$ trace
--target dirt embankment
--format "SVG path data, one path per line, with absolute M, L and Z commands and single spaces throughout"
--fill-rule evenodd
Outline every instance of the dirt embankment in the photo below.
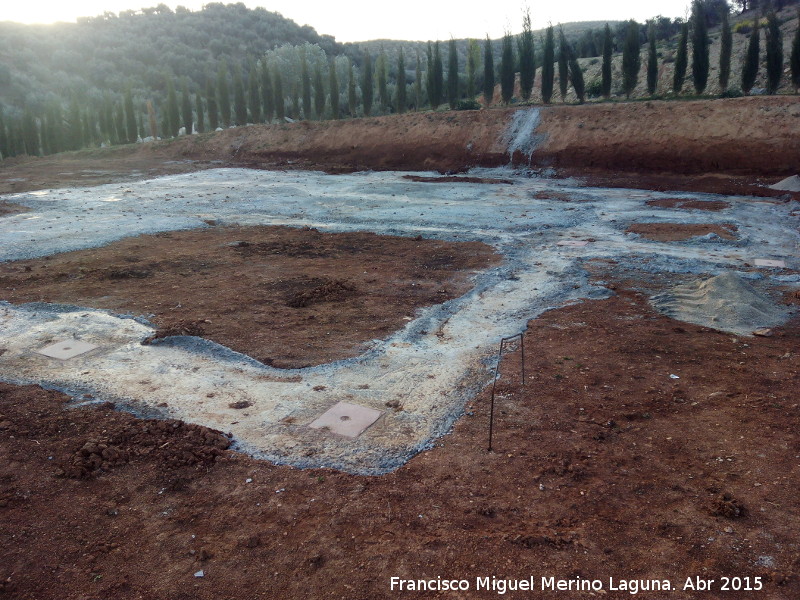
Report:
M 535 154 L 536 163 L 562 167 L 598 168 L 606 170 L 688 174 L 718 173 L 772 176 L 795 174 L 800 168 L 800 104 L 795 97 L 758 97 L 705 101 L 640 102 L 551 107 L 543 110 L 539 132 L 547 133 L 547 141 Z
M 687 174 L 722 173 L 745 175 L 789 175 L 800 169 L 800 105 L 795 97 L 752 97 L 709 101 L 636 102 L 542 107 L 538 133 L 547 136 L 533 155 L 533 165 L 561 168 L 596 168 L 605 170 Z M 232 129 L 207 138 L 195 137 L 178 140 L 176 147 L 183 156 L 204 160 L 216 158 L 267 166 L 288 164 L 336 170 L 371 169 L 415 169 L 460 170 L 473 166 L 494 166 L 509 161 L 503 139 L 513 108 L 472 112 L 451 112 L 398 115 L 350 121 L 311 122 Z
M 247 166 L 261 168 L 322 169 L 333 173 L 366 170 L 415 170 L 462 171 L 473 166 L 495 166 L 508 163 L 505 133 L 515 108 L 474 111 L 427 112 L 339 121 L 302 122 L 240 127 L 214 133 L 183 137 L 173 141 L 61 154 L 49 157 L 13 159 L 0 164 L 0 194 L 73 185 L 86 185 L 221 166 Z M 654 101 L 576 105 L 554 105 L 541 108 L 541 121 L 535 133 L 545 137 L 532 156 L 532 167 L 552 167 L 570 174 L 589 175 L 597 185 L 693 190 L 723 193 L 753 193 L 775 195 L 748 187 L 759 177 L 771 182 L 800 171 L 800 105 L 795 97 L 783 96 L 695 101 Z

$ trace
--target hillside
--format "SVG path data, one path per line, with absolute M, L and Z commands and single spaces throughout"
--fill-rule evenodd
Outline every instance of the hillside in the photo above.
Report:
M 329 53 L 340 53 L 340 47 L 331 36 L 319 35 L 315 30 L 262 8 L 250 9 L 241 4 L 210 3 L 198 12 L 180 8 L 173 12 L 164 6 L 79 19 L 78 23 L 59 23 L 51 25 L 26 25 L 0 21 L 0 103 L 9 109 L 26 107 L 37 111 L 53 100 L 68 101 L 71 94 L 77 94 L 82 103 L 101 102 L 104 93 L 122 94 L 128 86 L 132 87 L 135 97 L 147 97 L 164 92 L 167 78 L 189 77 L 192 92 L 204 86 L 206 75 L 215 73 L 219 63 L 236 64 L 284 44 L 316 44 Z

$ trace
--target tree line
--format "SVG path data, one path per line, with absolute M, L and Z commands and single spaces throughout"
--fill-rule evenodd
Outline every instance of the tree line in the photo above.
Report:
M 493 40 L 469 40 L 464 58 L 452 38 L 443 50 L 441 41 L 430 42 L 407 58 L 402 47 L 391 60 L 383 48 L 375 55 L 366 47 L 357 56 L 348 56 L 316 43 L 287 44 L 243 61 L 217 61 L 216 72 L 206 71 L 199 86 L 191 76 L 165 76 L 163 99 L 136 97 L 130 86 L 120 94 L 105 93 L 101 99 L 86 105 L 74 93 L 65 106 L 57 96 L 35 109 L 30 105 L 17 114 L 0 110 L 0 154 L 5 157 L 23 154 L 41 155 L 99 145 L 131 143 L 140 139 L 174 137 L 182 133 L 201 133 L 235 125 L 305 119 L 337 119 L 437 108 L 446 104 L 451 109 L 479 109 L 478 96 L 487 107 L 498 100 L 507 105 L 513 101 L 518 88 L 521 101 L 530 102 L 537 80 L 543 103 L 552 103 L 557 72 L 560 97 L 565 102 L 570 85 L 579 103 L 585 102 L 587 87 L 579 61 L 578 40 L 569 40 L 561 26 L 549 26 L 536 44 L 529 11 L 524 13 L 521 34 L 506 33 L 501 40 L 498 60 Z M 728 90 L 731 79 L 732 35 L 729 6 L 724 0 L 692 0 L 690 19 L 680 23 L 672 84 L 674 94 L 682 93 L 691 58 L 693 86 L 697 94 L 704 94 L 710 76 L 709 23 L 719 23 L 721 44 L 718 73 L 720 90 Z M 647 93 L 654 97 L 658 83 L 659 57 L 657 50 L 660 22 L 658 17 L 643 25 L 631 20 L 614 29 L 607 23 L 597 44 L 602 63 L 598 94 L 609 99 L 614 87 L 612 61 L 621 46 L 622 72 L 616 88 L 629 99 L 640 81 L 643 39 L 645 47 L 645 74 Z M 783 76 L 783 42 L 776 12 L 770 9 L 764 18 L 757 12 L 750 29 L 746 56 L 740 76 L 742 92 L 751 93 L 759 72 L 762 29 L 765 37 L 767 93 L 776 93 Z M 800 29 L 798 25 L 789 59 L 791 81 L 796 90 L 800 85 Z

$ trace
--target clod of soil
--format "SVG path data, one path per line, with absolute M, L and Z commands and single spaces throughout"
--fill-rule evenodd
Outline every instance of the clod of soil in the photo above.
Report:
M 733 241 L 738 238 L 733 234 L 738 228 L 732 224 L 709 224 L 655 223 L 637 223 L 629 226 L 627 232 L 638 234 L 647 239 L 662 242 L 680 241 L 710 234 L 714 234 L 725 240 Z
M 740 518 L 746 516 L 746 508 L 736 499 L 729 494 L 724 494 L 714 502 L 711 511 L 712 515 L 717 516 L 722 516 L 731 519 Z
M 418 308 L 446 301 L 464 294 L 470 288 L 472 273 L 497 263 L 499 258 L 489 246 L 475 242 L 457 243 L 359 233 L 322 233 L 314 228 L 262 227 L 223 227 L 148 235 L 125 239 L 100 248 L 66 253 L 40 259 L 0 263 L 0 290 L 4 299 L 14 303 L 37 301 L 64 303 L 146 316 L 158 329 L 146 342 L 174 335 L 201 336 L 280 368 L 294 368 L 336 361 L 362 353 L 364 342 L 385 337 L 403 326 Z

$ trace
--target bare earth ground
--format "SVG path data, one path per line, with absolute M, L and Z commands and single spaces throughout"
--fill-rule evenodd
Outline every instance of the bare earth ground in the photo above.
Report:
M 792 600 L 800 597 L 800 502 L 797 495 L 799 457 L 800 322 L 797 318 L 768 337 L 741 338 L 669 319 L 652 311 L 645 298 L 671 282 L 617 277 L 612 264 L 591 267 L 618 295 L 553 310 L 530 322 L 526 340 L 526 387 L 519 386 L 519 352 L 504 357 L 496 399 L 494 452 L 486 452 L 489 390 L 483 391 L 449 435 L 393 473 L 376 478 L 275 466 L 230 451 L 225 434 L 178 422 L 141 420 L 107 406 L 68 409 L 66 396 L 36 387 L 0 384 L 0 598 L 43 600 L 319 598 L 491 598 L 497 592 L 475 590 L 477 577 L 535 580 L 536 593 L 510 592 L 503 597 L 630 598 L 631 593 L 609 591 L 609 580 L 668 579 L 679 592 L 644 592 L 634 597 Z M 3 164 L 0 193 L 132 179 L 203 168 L 213 161 L 264 166 L 336 169 L 414 167 L 456 171 L 481 152 L 488 164 L 502 159 L 486 141 L 496 139 L 506 111 L 482 111 L 475 116 L 449 113 L 370 120 L 356 126 L 385 128 L 375 142 L 352 143 L 349 153 L 336 153 L 349 134 L 339 125 L 298 124 L 222 132 L 211 140 L 187 139 L 148 147 L 40 159 Z M 557 145 L 542 150 L 543 167 L 552 164 L 604 179 L 599 185 L 760 194 L 756 176 L 788 175 L 797 165 L 797 142 L 789 142 L 795 99 L 739 99 L 725 106 L 741 108 L 719 136 L 755 140 L 718 160 L 693 167 L 692 156 L 710 156 L 700 142 L 685 144 L 686 154 L 672 161 L 662 150 L 670 130 L 649 127 L 646 102 L 607 108 L 573 162 Z M 84 302 L 90 294 L 110 308 L 149 311 L 165 326 L 202 320 L 210 337 L 215 320 L 198 304 L 199 274 L 208 266 L 181 258 L 183 234 L 147 238 L 158 256 L 127 262 L 123 246 L 142 244 L 142 237 L 89 253 L 79 265 L 76 253 L 2 268 L 36 300 L 32 278 L 60 261 L 61 281 L 39 280 L 64 301 Z M 262 231 L 246 246 L 223 246 L 257 233 L 214 228 L 188 234 L 186 243 L 204 245 L 201 236 L 219 236 L 220 243 L 203 247 L 223 267 L 214 277 L 248 272 L 250 261 L 266 260 L 254 248 L 299 248 L 313 232 Z M 415 262 L 431 253 L 411 248 L 405 279 L 424 286 L 424 291 L 395 290 L 404 307 L 386 295 L 393 319 L 434 298 L 452 265 L 475 269 L 491 257 L 484 249 L 447 246 L 448 265 L 437 265 L 434 281 Z M 468 579 L 470 592 L 397 593 L 390 590 L 389 577 Z M 669 122 L 677 139 L 692 135 L 698 119 L 719 119 L 715 106 L 678 102 Z M 605 589 L 596 593 L 538 592 L 542 577 L 600 579 Z M 313 241 L 350 260 L 348 279 L 358 291 L 377 285 L 355 267 L 367 261 L 327 235 Z M 644 151 L 636 165 L 621 141 L 631 131 L 598 128 L 635 120 Z M 587 128 L 582 107 L 565 108 L 555 122 L 572 139 Z M 605 168 L 642 169 L 630 175 L 584 170 L 580 161 L 613 147 Z M 763 592 L 721 591 L 721 577 L 762 577 Z M 157 311 L 133 289 L 156 280 L 170 286 Z M 315 281 L 309 256 L 268 255 Z M 289 365 L 317 359 L 295 355 L 285 346 L 259 355 Z M 716 580 L 709 593 L 681 590 L 690 576 Z M 333 315 L 342 306 L 338 303 L 281 309 Z M 383 238 L 358 237 L 370 249 L 369 262 L 381 259 Z M 763 124 L 746 116 L 754 106 L 775 110 Z M 281 302 L 329 285 L 322 282 L 286 292 Z M 746 163 L 761 136 L 776 138 L 761 145 L 758 165 Z M 360 338 L 337 338 L 353 348 L 376 333 Z M 760 164 L 782 152 L 790 163 Z M 445 283 L 454 295 L 464 280 Z M 163 258 L 164 246 L 174 247 L 175 258 Z M 428 129 L 416 119 L 434 119 Z
M 499 257 L 485 244 L 383 236 L 367 233 L 322 233 L 312 228 L 264 227 L 213 227 L 206 229 L 131 237 L 98 249 L 71 252 L 36 260 L 0 263 L 0 295 L 12 303 L 43 301 L 106 309 L 145 316 L 165 334 L 200 335 L 277 368 L 295 368 L 326 363 L 362 354 L 365 342 L 386 337 L 404 326 L 418 308 L 460 297 L 471 287 L 470 274 L 497 263 Z
M 519 579 L 533 577 L 577 578 L 616 579 L 667 579 L 681 591 L 687 577 L 716 579 L 714 593 L 647 593 L 645 598 L 796 598 L 800 594 L 797 479 L 800 448 L 797 438 L 800 324 L 797 319 L 770 338 L 741 339 L 653 314 L 642 295 L 618 284 L 617 296 L 550 311 L 531 323 L 526 339 L 526 387 L 519 387 L 518 352 L 504 359 L 498 393 L 493 454 L 487 452 L 488 393 L 483 393 L 452 434 L 393 474 L 372 478 L 275 466 L 224 450 L 227 439 L 207 430 L 177 423 L 142 421 L 105 407 L 65 410 L 66 397 L 34 387 L 0 386 L 0 547 L 4 595 L 15 598 L 390 598 L 389 578 L 467 578 L 473 592 L 440 596 L 468 598 L 493 597 L 495 592 L 475 592 L 475 576 Z M 719 592 L 721 576 L 763 577 L 762 593 Z M 604 597 L 630 598 L 629 592 L 608 592 Z M 403 594 L 407 597 L 433 597 L 437 594 Z M 561 592 L 561 597 L 590 597 Z

